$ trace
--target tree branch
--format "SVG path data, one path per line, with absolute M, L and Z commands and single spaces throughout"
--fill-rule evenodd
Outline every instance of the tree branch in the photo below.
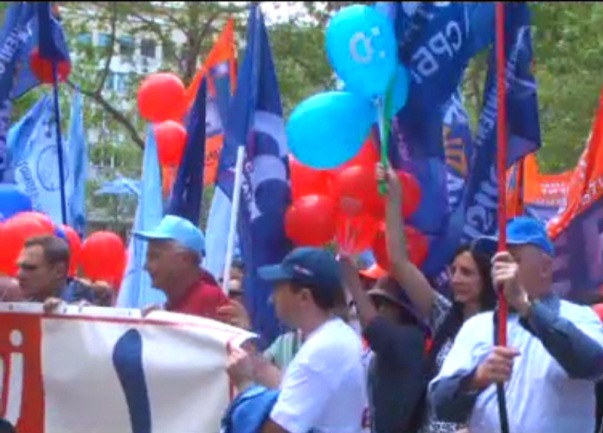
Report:
M 103 70 L 101 74 L 101 78 L 95 92 L 96 94 L 100 95 L 110 72 L 110 67 L 113 56 L 116 37 L 116 32 L 118 13 L 118 4 L 114 2 L 110 2 L 110 6 L 112 9 L 112 14 L 110 24 L 111 27 L 110 32 L 110 37 L 109 46 L 107 47 L 105 64 Z
M 88 91 L 84 89 L 79 89 L 80 92 L 85 96 L 91 99 L 101 106 L 106 111 L 119 123 L 125 128 L 133 141 L 137 145 L 142 149 L 144 148 L 144 141 L 140 136 L 132 123 L 125 115 L 115 108 L 103 97 L 101 93 L 97 92 Z M 67 85 L 73 89 L 78 89 L 78 87 L 71 81 L 67 79 Z

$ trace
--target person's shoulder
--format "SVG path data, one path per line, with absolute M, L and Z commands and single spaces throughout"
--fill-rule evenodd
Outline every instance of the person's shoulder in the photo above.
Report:
M 560 298 L 559 303 L 559 312 L 562 317 L 573 320 L 586 321 L 600 321 L 600 320 L 594 311 L 590 306 L 580 305 Z
M 464 322 L 460 330 L 465 330 L 473 332 L 480 331 L 486 331 L 490 333 L 492 329 L 494 317 L 492 311 L 487 311 L 485 312 L 481 312 L 471 317 Z
M 334 357 L 345 356 L 352 356 L 356 354 L 360 356 L 362 352 L 362 342 L 360 336 L 348 325 L 340 319 L 336 318 L 329 321 L 314 335 L 304 344 L 308 349 L 327 356 L 331 353 Z

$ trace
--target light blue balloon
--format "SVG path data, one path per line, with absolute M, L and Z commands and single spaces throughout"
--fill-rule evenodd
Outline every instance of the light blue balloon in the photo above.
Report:
M 339 77 L 346 83 L 346 87 L 351 91 L 372 99 L 385 94 L 390 79 L 394 74 L 397 63 L 397 45 L 392 23 L 382 14 L 368 6 L 360 5 L 354 5 L 341 9 L 329 22 L 326 33 L 326 49 L 331 65 Z
M 0 219 L 7 219 L 18 213 L 23 212 L 32 211 L 32 202 L 29 196 L 23 192 L 14 184 L 0 184 Z
M 374 117 L 374 107 L 369 101 L 357 95 L 347 92 L 325 92 L 313 96 L 305 100 L 297 106 L 290 116 L 286 129 L 289 149 L 296 159 L 303 164 L 316 169 L 330 169 L 338 167 L 353 158 L 359 151 L 368 136 Z
M 398 65 L 395 72 L 395 79 L 393 87 L 392 98 L 390 109 L 386 114 L 386 118 L 390 119 L 394 117 L 406 104 L 408 98 L 409 86 L 409 74 L 407 68 L 402 65 Z

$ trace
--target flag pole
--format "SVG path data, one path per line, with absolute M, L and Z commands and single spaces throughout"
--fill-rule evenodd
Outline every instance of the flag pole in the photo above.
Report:
M 506 202 L 506 178 L 507 144 L 506 87 L 506 65 L 505 42 L 505 16 L 504 3 L 499 1 L 496 4 L 496 65 L 497 99 L 498 106 L 497 115 L 497 143 L 498 147 L 497 162 L 498 190 L 498 228 L 499 232 L 498 245 L 498 251 L 506 251 L 506 223 L 507 219 Z M 507 325 L 508 307 L 502 286 L 498 288 L 498 321 L 497 325 L 498 331 L 498 345 L 507 346 Z M 504 384 L 496 384 L 501 433 L 509 433 L 509 425 Z
M 228 284 L 234 251 L 234 243 L 237 229 L 237 225 L 240 203 L 241 189 L 243 177 L 243 165 L 245 154 L 245 146 L 238 146 L 235 168 L 234 190 L 233 193 L 232 204 L 229 229 L 227 241 L 227 246 L 225 262 L 223 272 L 222 288 L 224 293 L 228 294 Z
M 61 208 L 62 224 L 67 226 L 67 210 L 66 201 L 64 167 L 63 148 L 61 129 L 60 109 L 58 87 L 58 67 L 57 63 L 54 59 L 50 61 L 52 65 L 53 87 L 54 110 L 57 141 L 57 152 L 59 171 L 59 180 L 60 194 Z

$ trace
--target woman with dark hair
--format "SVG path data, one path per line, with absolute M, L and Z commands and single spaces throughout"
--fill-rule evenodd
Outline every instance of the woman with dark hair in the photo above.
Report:
M 490 256 L 475 251 L 469 247 L 462 247 L 455 255 L 450 268 L 450 280 L 453 300 L 451 301 L 432 288 L 424 274 L 409 260 L 400 209 L 402 197 L 401 185 L 395 172 L 389 167 L 386 171 L 380 163 L 377 168 L 377 181 L 386 180 L 388 187 L 386 210 L 386 233 L 391 275 L 405 291 L 422 319 L 426 321 L 430 329 L 433 341 L 427 364 L 428 380 L 434 377 L 439 371 L 452 346 L 455 337 L 464 322 L 469 318 L 481 312 L 494 309 L 496 301 L 496 297 L 490 277 Z M 423 419 L 421 433 L 455 433 L 465 426 L 437 420 L 425 400 L 421 416 Z

